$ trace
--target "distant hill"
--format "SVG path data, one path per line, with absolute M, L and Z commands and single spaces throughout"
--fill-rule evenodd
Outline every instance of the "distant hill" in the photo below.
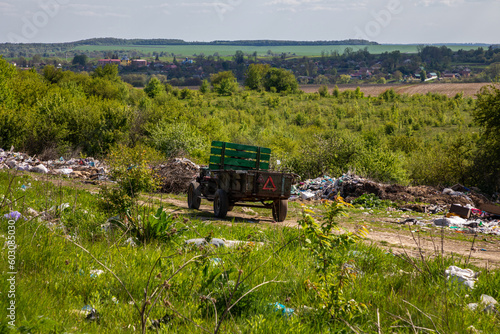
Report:
M 290 46 L 313 45 L 378 45 L 378 43 L 365 40 L 353 39 L 336 41 L 332 40 L 328 41 L 301 41 L 279 40 L 239 40 L 233 41 L 223 40 L 219 40 L 208 42 L 201 42 L 195 41 L 189 42 L 179 39 L 131 39 L 109 38 L 92 38 L 94 39 L 89 39 L 72 42 L 62 43 L 41 43 L 19 44 L 16 45 L 31 46 L 35 47 L 45 45 L 50 46 L 70 48 L 77 46 L 88 45 L 122 46 L 137 45 L 222 45 L 245 46 Z M 13 45 L 10 43 L 3 43 L 3 45 Z

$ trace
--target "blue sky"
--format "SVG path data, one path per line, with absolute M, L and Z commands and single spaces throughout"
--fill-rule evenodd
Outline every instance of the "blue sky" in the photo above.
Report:
M 0 42 L 65 42 L 97 37 L 138 38 L 172 38 L 194 41 L 268 39 L 289 40 L 336 40 L 361 38 L 383 43 L 409 44 L 414 43 L 500 43 L 500 0 L 280 0 L 193 0 L 181 1 L 159 0 L 38 0 L 0 0 Z

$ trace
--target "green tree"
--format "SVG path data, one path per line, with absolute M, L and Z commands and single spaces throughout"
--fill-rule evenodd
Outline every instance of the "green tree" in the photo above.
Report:
M 483 87 L 477 97 L 477 101 L 476 108 L 473 112 L 474 119 L 483 129 L 482 135 L 478 145 L 478 150 L 473 170 L 475 174 L 477 182 L 484 190 L 491 192 L 498 192 L 500 189 L 500 90 L 494 86 Z
M 328 91 L 328 87 L 326 85 L 322 85 L 319 89 L 318 91 L 319 95 L 323 97 L 327 97 L 329 95 Z
M 298 83 L 294 75 L 290 72 L 284 69 L 278 68 L 270 68 L 266 75 L 264 79 L 264 87 L 270 91 L 275 88 L 276 92 L 287 92 L 294 93 L 298 91 Z
M 402 80 L 403 76 L 402 72 L 398 70 L 399 71 L 395 71 L 393 74 L 393 78 L 397 81 L 398 81 Z
M 234 61 L 238 64 L 242 64 L 244 61 L 244 55 L 243 51 L 239 50 L 237 50 L 233 58 Z
M 222 95 L 232 95 L 238 88 L 238 84 L 234 75 L 231 71 L 224 71 L 216 74 L 211 74 L 211 82 L 214 90 L 217 94 Z
M 63 73 L 60 69 L 56 69 L 53 65 L 48 65 L 44 67 L 43 73 L 43 77 L 48 81 L 51 83 L 57 83 L 64 77 Z
M 79 65 L 83 66 L 87 65 L 88 59 L 87 55 L 83 54 L 79 54 L 81 55 L 75 55 L 72 61 L 72 64 L 75 65 Z
M 154 77 L 152 77 L 144 89 L 145 93 L 151 98 L 154 98 L 162 94 L 165 90 L 164 86 L 163 85 L 158 78 Z
M 349 75 L 343 74 L 345 75 L 340 75 L 339 83 L 341 84 L 345 84 L 349 83 L 350 79 L 351 79 L 350 75 Z
M 250 64 L 246 73 L 245 86 L 253 90 L 260 91 L 264 89 L 264 78 L 267 72 L 269 71 L 270 65 L 266 64 Z
M 425 70 L 422 70 L 420 73 L 420 78 L 421 82 L 424 82 L 427 78 L 427 74 Z
M 113 82 L 117 82 L 121 81 L 121 79 L 118 74 L 118 65 L 106 64 L 105 66 L 96 68 L 92 75 L 93 78 L 102 78 Z
M 14 66 L 10 64 L 0 55 L 0 105 L 10 105 L 13 101 L 13 93 L 10 87 L 8 87 L 8 83 L 16 74 L 16 70 Z
M 200 86 L 199 91 L 204 94 L 208 92 L 209 90 L 209 85 L 207 80 L 205 80 L 207 79 L 203 80 L 201 85 Z
M 490 81 L 498 81 L 500 78 L 500 63 L 494 63 L 487 67 L 485 71 Z

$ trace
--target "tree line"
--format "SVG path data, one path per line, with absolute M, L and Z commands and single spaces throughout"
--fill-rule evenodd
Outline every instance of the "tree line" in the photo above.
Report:
M 478 187 L 492 193 L 500 189 L 500 136 L 499 113 L 500 91 L 493 87 L 483 89 L 476 100 L 459 94 L 452 98 L 432 93 L 412 96 L 400 95 L 390 90 L 376 97 L 365 97 L 359 89 L 341 92 L 337 89 L 308 94 L 299 90 L 295 78 L 289 71 L 261 64 L 251 64 L 246 73 L 245 86 L 239 85 L 232 71 L 217 72 L 196 91 L 175 88 L 156 77 L 151 78 L 144 89 L 137 89 L 121 80 L 117 68 L 109 65 L 96 68 L 93 72 L 77 73 L 46 66 L 42 72 L 20 70 L 0 58 L 0 147 L 7 149 L 11 147 L 44 158 L 87 156 L 105 157 L 116 144 L 134 147 L 139 144 L 149 146 L 165 158 L 182 154 L 200 163 L 208 162 L 210 141 L 219 140 L 269 147 L 273 150 L 273 161 L 281 160 L 274 168 L 296 172 L 306 179 L 327 174 L 335 177 L 350 170 L 379 180 L 407 184 L 452 185 L 456 183 Z

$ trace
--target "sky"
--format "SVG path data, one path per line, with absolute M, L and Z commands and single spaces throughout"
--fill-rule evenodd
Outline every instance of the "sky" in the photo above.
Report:
M 274 0 L 189 0 L 183 1 L 161 0 L 0 0 L 0 43 L 45 43 L 68 42 L 97 37 L 182 39 L 188 41 L 237 40 L 255 40 L 260 39 L 312 41 L 317 40 L 365 39 L 385 44 L 470 43 L 500 44 L 500 0 Z

